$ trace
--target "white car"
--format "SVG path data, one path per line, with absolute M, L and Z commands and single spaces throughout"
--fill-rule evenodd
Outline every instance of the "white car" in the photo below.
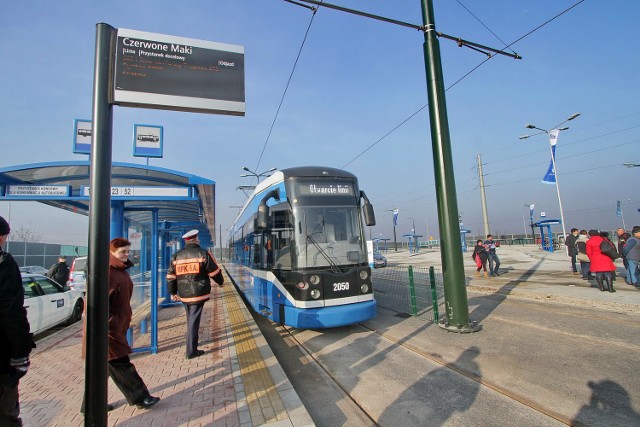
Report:
M 84 310 L 83 292 L 71 289 L 67 286 L 63 286 L 48 278 L 41 275 L 31 274 L 22 274 L 22 282 L 24 290 L 24 305 L 26 309 L 31 333 L 37 334 L 62 323 L 70 324 L 80 320 Z
M 25 273 L 36 274 L 45 275 L 45 277 L 48 273 L 48 270 L 45 268 L 41 266 L 26 266 L 22 267 L 19 267 L 20 272 L 24 274 Z
M 74 258 L 71 266 L 69 280 L 68 284 L 70 288 L 86 292 L 86 275 L 85 271 L 88 258 L 85 256 Z

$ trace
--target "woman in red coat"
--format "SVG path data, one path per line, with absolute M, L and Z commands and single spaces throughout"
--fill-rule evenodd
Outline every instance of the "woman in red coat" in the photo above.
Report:
M 600 245 L 604 240 L 599 234 L 598 230 L 590 230 L 589 233 L 590 238 L 586 243 L 586 252 L 590 261 L 590 271 L 595 273 L 595 279 L 600 290 L 603 291 L 615 292 L 613 285 L 613 274 L 616 269 L 615 265 L 612 260 L 601 252 Z M 606 290 L 604 286 L 605 282 L 608 285 Z

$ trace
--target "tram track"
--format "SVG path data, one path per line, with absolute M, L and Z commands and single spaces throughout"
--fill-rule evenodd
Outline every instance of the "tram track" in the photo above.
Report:
M 526 397 L 485 379 L 476 374 L 456 365 L 446 361 L 438 354 L 425 352 L 407 343 L 404 343 L 397 339 L 360 322 L 358 326 L 398 346 L 453 372 L 473 381 L 529 408 L 556 420 L 566 425 L 582 426 L 571 419 L 562 414 L 545 407 Z M 297 339 L 291 328 L 283 326 L 288 335 L 308 357 L 314 361 L 317 365 L 344 393 L 362 412 L 376 426 L 380 425 L 371 413 L 367 410 L 366 405 L 351 394 L 350 392 L 321 360 L 314 356 L 313 352 L 301 341 Z
M 330 379 L 373 425 L 389 425 L 388 412 L 392 410 L 394 405 L 402 405 L 402 398 L 389 393 L 387 408 L 383 410 L 385 418 L 363 390 L 375 388 L 375 381 L 371 383 L 371 372 L 363 372 L 358 364 L 368 364 L 366 360 L 356 363 L 353 377 L 344 377 L 345 367 L 336 364 L 336 347 L 350 355 L 340 353 L 337 357 L 348 358 L 344 363 L 353 362 L 353 355 L 363 351 L 358 349 L 346 350 L 353 345 L 350 334 L 360 337 L 356 341 L 368 348 L 380 349 L 381 354 L 371 354 L 372 366 L 377 370 L 380 366 L 374 364 L 386 359 L 389 354 L 407 351 L 429 364 L 436 366 L 435 371 L 444 369 L 452 374 L 473 382 L 488 393 L 494 393 L 513 403 L 507 407 L 521 407 L 523 411 L 535 411 L 536 417 L 548 420 L 548 425 L 563 425 L 582 426 L 591 425 L 576 418 L 576 408 L 588 404 L 588 398 L 568 396 L 564 402 L 555 402 L 552 398 L 531 390 L 554 390 L 553 381 L 563 381 L 564 376 L 555 377 L 558 367 L 566 366 L 563 359 L 549 367 L 548 377 L 553 379 L 529 382 L 527 388 L 517 381 L 532 381 L 532 376 L 514 377 L 495 376 L 496 371 L 483 363 L 480 370 L 471 370 L 454 360 L 462 347 L 449 351 L 440 346 L 446 339 L 424 345 L 417 341 L 412 329 L 396 330 L 385 320 L 380 323 L 371 321 L 353 326 L 353 331 L 333 332 L 304 331 L 283 327 L 289 339 Z M 598 348 L 607 348 L 632 360 L 640 353 L 640 344 L 635 340 L 626 340 L 626 336 L 612 331 L 626 329 L 631 336 L 640 328 L 632 317 L 622 313 L 612 317 L 611 313 L 595 311 L 588 309 L 576 310 L 574 306 L 558 312 L 558 308 L 511 300 L 511 312 L 494 311 L 484 319 L 493 330 L 515 330 L 525 336 L 533 335 L 547 338 L 552 342 L 567 342 L 567 349 L 578 343 L 585 346 L 585 353 L 598 357 Z M 536 322 L 536 312 L 542 317 L 553 318 L 557 323 Z M 603 331 L 593 328 L 593 324 L 607 322 L 610 328 Z M 422 381 L 427 371 L 416 371 L 416 381 Z M 584 384 L 599 377 L 586 374 Z M 483 347 L 484 357 L 492 357 L 488 347 Z M 514 313 L 527 310 L 520 318 L 514 317 Z M 523 359 L 521 369 L 530 369 Z M 384 383 L 386 377 L 380 376 L 378 384 Z M 635 390 L 632 386 L 626 385 L 630 394 Z M 415 383 L 406 383 L 406 388 L 415 387 Z M 358 379 L 357 390 L 354 386 L 354 377 Z M 443 335 L 431 333 L 430 337 Z M 434 330 L 426 325 L 426 330 Z M 582 391 L 578 387 L 576 395 Z M 426 350 L 428 346 L 435 351 Z M 583 324 L 584 329 L 578 329 Z M 475 337 L 481 337 L 482 332 Z

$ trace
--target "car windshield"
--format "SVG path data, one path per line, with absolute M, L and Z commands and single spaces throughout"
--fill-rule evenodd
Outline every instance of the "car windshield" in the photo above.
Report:
M 81 271 L 85 269 L 86 262 L 86 258 L 76 258 L 74 262 L 74 271 Z
M 338 266 L 345 266 L 357 264 L 364 262 L 366 253 L 358 219 L 358 210 L 356 206 L 315 207 L 308 206 L 299 208 L 294 211 L 295 221 L 295 233 L 296 249 L 295 260 L 297 268 L 318 267 L 330 267 L 335 270 Z

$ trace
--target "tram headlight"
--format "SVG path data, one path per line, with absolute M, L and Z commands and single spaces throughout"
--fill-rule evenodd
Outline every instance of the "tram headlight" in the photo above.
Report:
M 366 280 L 369 276 L 368 271 L 366 270 L 361 270 L 359 274 L 359 275 L 362 280 Z
M 299 282 L 297 285 L 298 289 L 303 290 L 305 290 L 309 288 L 309 285 L 305 282 Z
M 314 274 L 315 275 L 310 276 L 309 281 L 311 284 L 316 285 L 320 283 L 320 278 L 319 276 Z
M 360 287 L 362 293 L 366 293 L 369 292 L 369 285 L 367 284 L 362 284 Z
M 310 294 L 313 299 L 318 299 L 321 295 L 320 291 L 316 289 L 314 289 L 310 291 Z

